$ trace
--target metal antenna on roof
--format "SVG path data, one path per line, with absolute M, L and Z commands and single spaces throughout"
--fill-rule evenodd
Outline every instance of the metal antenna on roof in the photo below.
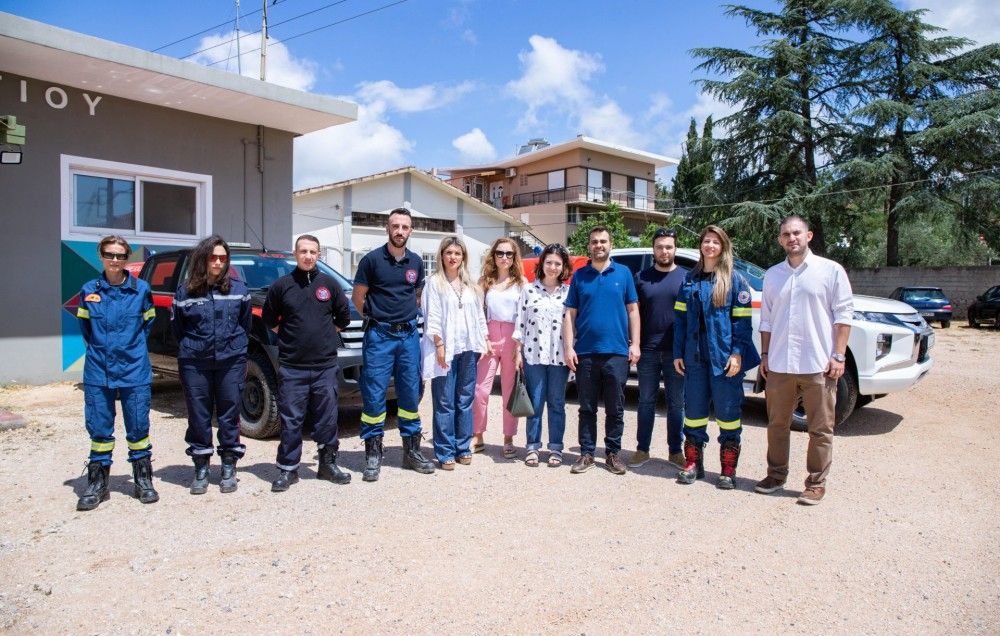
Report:
M 241 60 L 240 35 L 240 0 L 235 0 L 236 14 L 235 23 L 237 59 L 238 74 L 242 75 Z
M 260 77 L 261 81 L 266 81 L 266 57 L 267 45 L 266 41 L 268 37 L 267 32 L 267 0 L 262 0 L 263 4 L 261 36 L 260 59 Z

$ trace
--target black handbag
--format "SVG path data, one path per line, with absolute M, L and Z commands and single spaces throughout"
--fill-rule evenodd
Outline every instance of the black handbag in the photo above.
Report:
M 534 410 L 531 399 L 526 387 L 522 370 L 517 370 L 514 385 L 506 405 L 507 410 L 513 417 L 528 417 L 534 415 Z

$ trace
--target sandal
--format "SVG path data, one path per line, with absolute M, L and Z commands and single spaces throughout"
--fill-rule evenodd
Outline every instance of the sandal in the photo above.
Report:
M 558 467 L 562 465 L 562 453 L 559 451 L 551 451 L 548 458 L 548 463 L 547 461 L 549 467 Z
M 525 460 L 525 464 L 530 467 L 537 467 L 539 464 L 539 454 L 537 450 L 532 450 L 527 453 Z
M 480 453 L 484 452 L 485 448 L 485 443 L 480 442 L 473 445 L 471 449 L 473 453 Z
M 502 453 L 503 457 L 508 459 L 512 459 L 516 457 L 516 449 L 512 443 L 505 443 L 503 447 Z
M 463 465 L 470 465 L 472 462 L 472 458 L 469 454 L 465 456 L 461 456 L 456 459 L 457 463 Z
M 454 471 L 456 462 L 454 460 L 450 460 L 445 462 L 440 462 L 440 469 L 447 471 Z

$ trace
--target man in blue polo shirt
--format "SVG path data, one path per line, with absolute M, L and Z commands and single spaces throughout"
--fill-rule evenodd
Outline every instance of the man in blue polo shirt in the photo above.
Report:
M 619 456 L 624 425 L 624 387 L 630 366 L 640 359 L 640 323 L 636 289 L 631 270 L 610 260 L 611 240 L 609 229 L 598 225 L 590 231 L 588 247 L 590 262 L 574 274 L 565 304 L 564 329 L 565 360 L 570 369 L 575 372 L 579 399 L 579 433 L 580 459 L 572 466 L 571 473 L 582 473 L 593 467 L 597 430 L 597 400 L 603 390 L 606 421 L 606 466 L 614 474 L 625 474 L 626 466 Z
M 423 262 L 419 256 L 405 247 L 412 230 L 412 216 L 408 208 L 397 208 L 390 212 L 386 228 L 389 241 L 381 248 L 373 250 L 362 258 L 355 273 L 352 300 L 358 311 L 367 318 L 363 345 L 363 365 L 360 383 L 363 405 L 361 420 L 361 437 L 365 442 L 366 464 L 363 474 L 363 481 L 378 481 L 383 453 L 384 426 L 386 415 L 386 395 L 390 379 L 394 380 L 398 407 L 397 418 L 403 445 L 402 467 L 426 474 L 434 472 L 434 465 L 420 451 L 421 424 L 417 410 L 420 398 L 421 372 L 420 338 L 416 321 L 424 278 Z

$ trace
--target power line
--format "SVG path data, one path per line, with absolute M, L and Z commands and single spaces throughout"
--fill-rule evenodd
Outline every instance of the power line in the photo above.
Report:
M 397 1 L 363 12 L 351 16 L 292 36 L 281 39 L 282 44 L 290 41 L 316 32 L 321 30 L 345 23 L 407 2 L 409 0 L 397 0 Z M 233 58 L 229 57 L 206 64 L 206 66 L 213 66 L 227 61 Z M 260 47 L 244 52 L 244 54 L 260 51 Z M 337 4 L 348 0 L 340 0 Z M 194 55 L 203 51 L 199 51 L 190 55 Z
M 226 21 L 193 34 L 161 46 L 152 50 L 151 52 L 157 52 L 174 45 L 199 36 L 230 24 L 234 20 L 226 20 Z M 263 7 L 261 8 L 241 15 L 241 17 L 249 17 L 263 11 Z M 273 6 L 284 2 L 288 0 L 273 0 L 272 5 Z

